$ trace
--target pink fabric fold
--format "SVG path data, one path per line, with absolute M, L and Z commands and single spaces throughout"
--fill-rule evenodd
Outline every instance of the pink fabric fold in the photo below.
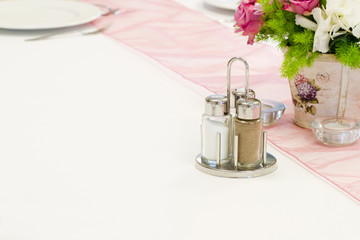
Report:
M 287 80 L 279 78 L 279 69 L 282 59 L 282 54 L 274 48 L 264 45 L 248 46 L 245 39 L 233 33 L 233 29 L 229 29 L 199 13 L 170 0 L 102 0 L 102 4 L 121 8 L 121 14 L 104 17 L 94 22 L 97 28 L 111 23 L 111 27 L 105 34 L 138 51 L 153 59 L 163 66 L 178 74 L 185 79 L 193 82 L 213 92 L 224 93 L 226 88 L 226 63 L 231 57 L 238 56 L 245 58 L 250 64 L 250 87 L 256 91 L 258 98 L 280 101 L 287 105 L 286 113 L 276 125 L 267 129 L 270 142 L 279 149 L 296 159 L 302 165 L 356 200 L 360 203 L 360 143 L 346 147 L 327 147 L 318 142 L 310 130 L 302 129 L 294 125 L 293 112 L 289 86 Z M 242 85 L 238 76 L 243 76 L 243 65 L 234 65 L 233 70 L 234 88 Z M 84 0 L 94 4 L 94 0 Z

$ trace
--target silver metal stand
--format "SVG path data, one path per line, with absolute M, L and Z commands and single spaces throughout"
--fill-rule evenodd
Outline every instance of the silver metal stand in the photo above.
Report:
M 216 147 L 217 152 L 216 159 L 209 160 L 203 160 L 200 152 L 196 157 L 195 165 L 197 169 L 204 173 L 212 175 L 221 177 L 234 178 L 249 178 L 263 176 L 269 174 L 273 172 L 277 169 L 277 161 L 275 157 L 271 154 L 267 152 L 267 134 L 264 130 L 262 138 L 262 150 L 261 163 L 254 168 L 248 169 L 243 169 L 238 166 L 239 159 L 238 158 L 238 136 L 233 135 L 233 154 L 230 161 L 225 162 L 221 163 L 221 133 L 217 133 L 217 140 Z M 248 85 L 249 71 L 249 66 L 247 62 L 243 59 L 239 57 L 234 57 L 228 62 L 227 69 L 227 95 L 228 101 L 230 101 L 231 93 L 231 76 L 231 69 L 232 63 L 236 61 L 242 61 L 245 65 L 245 95 L 247 99 L 249 91 Z M 230 114 L 230 103 L 227 106 L 226 112 Z M 203 152 L 203 139 L 201 139 L 201 148 Z M 215 161 L 216 160 L 216 164 L 210 163 Z M 203 137 L 202 132 L 201 133 L 201 138 Z
M 267 132 L 264 130 L 262 138 L 262 161 L 260 165 L 253 169 L 244 169 L 238 168 L 238 153 L 237 149 L 238 141 L 238 136 L 234 135 L 233 155 L 231 160 L 225 163 L 221 164 L 220 160 L 221 152 L 221 134 L 217 132 L 217 155 L 216 164 L 212 164 L 206 161 L 201 158 L 201 153 L 196 156 L 195 163 L 196 168 L 202 172 L 211 175 L 220 177 L 235 178 L 250 178 L 263 176 L 269 174 L 273 172 L 277 169 L 277 161 L 275 157 L 271 154 L 267 152 Z
M 220 166 L 212 167 L 207 163 L 201 159 L 201 154 L 198 154 L 196 157 L 195 165 L 197 169 L 204 173 L 211 175 L 220 177 L 233 178 L 250 178 L 263 176 L 269 174 L 273 172 L 277 169 L 277 160 L 272 154 L 268 153 L 266 155 L 266 165 L 260 164 L 257 168 L 249 170 L 243 170 L 237 169 L 231 161 L 228 163 Z

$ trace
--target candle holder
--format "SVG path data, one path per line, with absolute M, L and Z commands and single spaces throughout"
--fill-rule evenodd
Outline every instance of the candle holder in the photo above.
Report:
M 270 100 L 261 100 L 262 104 L 262 113 L 261 113 L 263 121 L 265 127 L 270 126 L 276 123 L 282 116 L 286 108 L 285 104 L 283 104 L 283 103 Z
M 326 145 L 333 146 L 344 146 L 348 145 L 353 144 L 359 140 L 360 136 L 360 122 L 354 119 L 338 117 L 332 117 L 328 118 L 318 118 L 312 121 L 311 126 L 313 132 L 319 141 Z

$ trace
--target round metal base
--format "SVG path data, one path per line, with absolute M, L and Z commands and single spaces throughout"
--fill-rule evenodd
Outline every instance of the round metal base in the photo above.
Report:
M 198 170 L 207 174 L 220 177 L 233 178 L 250 178 L 262 176 L 269 174 L 273 172 L 277 169 L 276 158 L 271 154 L 267 152 L 267 163 L 265 166 L 259 165 L 256 169 L 246 170 L 237 169 L 230 163 L 223 166 L 215 167 L 210 166 L 210 165 L 201 159 L 201 154 L 198 154 L 196 157 L 195 165 Z

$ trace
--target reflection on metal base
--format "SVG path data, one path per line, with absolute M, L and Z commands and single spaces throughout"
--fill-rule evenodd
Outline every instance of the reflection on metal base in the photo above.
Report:
M 201 159 L 201 154 L 196 155 L 196 162 L 195 164 L 197 169 L 204 173 L 220 177 L 235 178 L 249 178 L 263 176 L 269 174 L 273 172 L 277 169 L 276 158 L 271 154 L 267 152 L 267 159 L 265 167 L 261 165 L 255 169 L 247 170 L 235 169 L 231 161 L 227 164 L 219 167 L 212 167 L 207 163 Z

